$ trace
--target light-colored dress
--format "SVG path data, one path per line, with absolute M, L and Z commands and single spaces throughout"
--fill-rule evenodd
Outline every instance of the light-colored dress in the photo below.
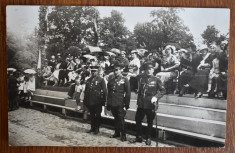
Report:
M 173 78 L 176 78 L 178 74 L 178 70 L 176 68 L 175 70 L 171 70 L 167 72 L 160 72 L 155 75 L 160 78 L 160 80 L 164 83 Z M 162 61 L 162 65 L 163 69 L 169 68 L 178 64 L 179 66 L 180 62 L 174 55 L 170 55 L 169 57 L 163 57 Z

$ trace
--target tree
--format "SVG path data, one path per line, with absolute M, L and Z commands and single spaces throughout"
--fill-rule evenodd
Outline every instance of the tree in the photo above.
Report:
M 47 52 L 50 54 L 55 54 L 59 52 L 67 52 L 68 48 L 72 46 L 75 46 L 82 49 L 87 45 L 91 45 L 96 46 L 99 38 L 97 30 L 97 23 L 99 19 L 99 13 L 96 8 L 92 7 L 67 6 L 57 6 L 51 9 L 53 10 L 48 14 L 48 28 L 47 35 L 49 39 L 48 44 Z
M 30 35 L 21 37 L 21 38 L 14 33 L 8 30 L 7 35 L 7 63 L 8 67 L 11 67 L 21 70 L 25 68 L 31 68 L 31 64 L 34 60 L 36 63 L 38 55 L 37 49 L 38 47 L 37 41 L 37 38 L 35 34 L 36 33 L 34 33 Z
M 169 9 L 165 9 L 155 10 L 150 13 L 150 14 L 153 19 L 151 22 L 141 23 L 137 24 L 134 29 L 134 35 L 136 36 L 138 43 L 139 46 L 143 45 L 141 44 L 146 44 L 146 49 L 152 51 L 157 49 L 158 51 L 162 48 L 169 43 L 173 43 L 177 44 L 183 48 L 187 49 L 188 48 L 195 48 L 195 45 L 193 41 L 193 37 L 189 30 L 184 24 L 182 19 L 178 16 L 178 12 L 183 9 L 173 8 L 167 8 Z
M 204 40 L 204 43 L 209 47 L 213 42 L 217 42 L 219 39 L 218 35 L 219 33 L 219 32 L 215 27 L 214 25 L 208 25 L 206 29 L 201 35 Z
M 125 20 L 122 16 L 123 15 L 119 12 L 115 10 L 112 10 L 111 12 L 111 16 L 109 17 L 105 17 L 99 21 L 99 25 L 100 41 L 103 45 L 102 47 L 106 50 L 109 50 L 113 48 L 117 48 L 121 50 L 124 50 L 129 51 L 136 47 L 135 46 L 136 43 L 134 37 L 133 37 L 131 32 L 124 26 Z

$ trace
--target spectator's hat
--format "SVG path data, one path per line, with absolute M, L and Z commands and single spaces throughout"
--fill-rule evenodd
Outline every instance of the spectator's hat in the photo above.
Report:
M 131 54 L 135 54 L 133 53 L 137 54 L 138 52 L 138 50 L 133 50 L 132 49 Z
M 113 48 L 109 51 L 115 54 L 120 54 L 121 53 L 119 49 Z
M 148 70 L 149 68 L 153 68 L 154 66 L 155 65 L 151 62 L 146 62 L 143 66 L 144 70 Z
M 180 53 L 187 53 L 189 52 L 185 49 L 181 49 L 177 51 Z
M 126 56 L 126 52 L 125 51 L 121 51 L 121 54 L 125 54 Z
M 53 55 L 50 57 L 53 59 L 55 59 L 55 56 Z
M 61 56 L 61 53 L 57 53 L 57 56 Z
M 163 53 L 164 54 L 165 54 L 165 50 L 170 48 L 171 50 L 171 54 L 174 54 L 176 50 L 176 47 L 171 45 L 168 45 L 164 48 L 166 49 L 162 51 Z
M 93 71 L 97 71 L 99 67 L 100 66 L 90 66 L 90 70 Z
M 229 41 L 225 40 L 220 43 L 222 44 L 227 44 L 228 42 Z
M 208 48 L 205 44 L 201 44 L 203 45 L 200 45 L 199 49 L 199 53 L 200 52 L 204 50 L 208 50 Z

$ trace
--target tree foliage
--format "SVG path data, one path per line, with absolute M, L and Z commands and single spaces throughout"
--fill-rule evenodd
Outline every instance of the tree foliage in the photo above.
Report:
M 34 33 L 28 36 L 18 37 L 20 36 L 15 35 L 15 33 L 8 31 L 7 34 L 7 63 L 8 67 L 12 67 L 18 69 L 31 68 L 31 64 L 34 60 L 35 63 L 37 61 L 38 53 L 38 48 L 37 39 Z
M 49 52 L 49 55 L 53 53 L 53 54 L 59 52 L 66 52 L 69 47 L 74 46 L 78 47 L 79 48 L 84 48 L 84 46 L 88 44 L 96 46 L 98 41 L 98 38 L 96 26 L 98 21 L 97 21 L 99 17 L 99 13 L 94 7 L 90 7 L 68 6 L 57 6 L 52 9 L 52 10 L 48 15 L 48 29 L 47 34 L 49 41 L 48 40 L 48 45 L 47 52 Z
M 220 34 L 219 36 L 220 31 L 217 29 L 216 29 L 214 25 L 208 25 L 204 32 L 201 35 L 204 40 L 203 42 L 209 47 L 212 43 L 216 43 L 218 46 L 222 41 L 227 39 L 226 36 L 227 35 Z
M 189 33 L 189 29 L 184 25 L 183 20 L 178 16 L 178 12 L 182 9 L 174 8 L 167 8 L 169 9 L 165 9 L 155 10 L 150 13 L 153 19 L 151 22 L 141 23 L 140 23 L 135 26 L 134 33 L 140 46 L 144 44 L 146 44 L 146 48 L 151 51 L 152 50 L 161 50 L 159 49 L 163 47 L 168 43 L 173 43 L 177 44 L 183 48 L 190 48 L 195 49 L 195 45 L 193 42 L 193 37 L 191 33 Z
M 112 10 L 111 12 L 111 16 L 109 17 L 104 17 L 104 18 L 100 20 L 99 25 L 100 39 L 100 43 L 102 43 L 105 50 L 109 50 L 113 48 L 117 48 L 121 50 L 125 50 L 129 51 L 135 48 L 135 45 L 136 43 L 132 34 L 127 28 L 124 24 L 125 23 L 125 19 L 123 18 L 121 13 L 115 10 Z

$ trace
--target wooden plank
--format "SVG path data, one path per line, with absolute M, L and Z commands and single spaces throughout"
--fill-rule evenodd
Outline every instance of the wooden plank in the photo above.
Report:
M 34 94 L 36 95 L 32 96 L 32 100 L 45 102 L 48 103 L 60 105 L 64 106 L 65 104 L 65 99 L 63 98 L 54 97 L 50 96 L 40 95 Z
M 198 138 L 205 140 L 213 141 L 214 142 L 225 143 L 225 139 L 216 137 L 214 136 L 210 136 L 202 134 L 192 132 L 188 131 L 184 131 L 184 130 L 177 129 L 161 126 L 158 125 L 157 127 L 158 129 L 172 132 L 181 134 L 193 137 Z M 44 105 L 46 105 L 54 107 L 58 107 L 60 108 L 69 110 L 81 113 L 82 111 L 83 110 L 79 110 L 79 111 L 73 108 L 62 106 L 57 105 L 53 104 L 50 104 L 42 102 L 34 101 L 33 100 L 30 102 Z M 126 119 L 125 122 L 135 124 L 135 121 L 134 120 Z M 106 118 L 113 119 L 113 116 L 109 115 L 102 115 L 102 117 Z M 163 114 L 158 114 L 158 116 L 165 115 Z M 147 124 L 145 123 L 142 124 L 145 126 L 147 126 Z M 156 125 L 154 125 L 154 128 L 156 128 Z M 222 122 L 221 124 L 223 124 Z

